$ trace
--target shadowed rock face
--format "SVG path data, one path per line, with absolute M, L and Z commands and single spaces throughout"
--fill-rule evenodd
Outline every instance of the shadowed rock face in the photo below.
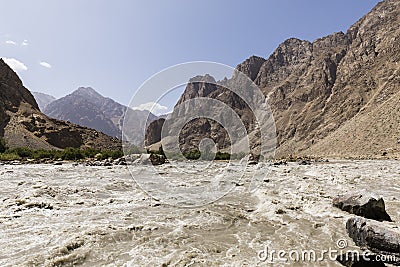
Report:
M 34 109 L 38 109 L 38 105 L 29 91 L 24 88 L 21 81 L 14 71 L 0 58 L 0 135 L 3 136 L 4 134 L 4 128 L 10 120 L 10 114 L 6 111 L 13 112 L 17 112 L 19 107 L 22 103 L 26 103 L 30 105 Z
M 259 72 L 261 67 L 266 60 L 264 58 L 255 56 L 253 56 L 247 59 L 242 63 L 237 66 L 236 69 L 241 72 L 248 76 L 250 79 L 254 81 L 258 75 Z
M 0 58 L 0 83 L 1 87 L 0 94 L 0 101 L 1 105 L 4 109 L 9 111 L 16 112 L 21 104 L 22 102 L 29 104 L 33 108 L 37 110 L 39 109 L 37 104 L 33 96 L 22 84 L 22 82 L 14 71 Z
M 343 195 L 336 197 L 333 201 L 333 205 L 347 212 L 370 219 L 381 221 L 392 221 L 385 209 L 385 204 L 383 198 L 377 198 L 369 194 L 365 193 L 363 194 L 351 194 Z
M 278 142 L 277 156 L 300 155 L 336 157 L 375 157 L 384 154 L 390 156 L 400 155 L 399 129 L 400 121 L 400 95 L 398 91 L 400 84 L 400 75 L 398 75 L 400 56 L 400 27 L 400 2 L 395 0 L 387 0 L 378 4 L 372 11 L 357 22 L 345 33 L 339 32 L 316 40 L 312 42 L 293 38 L 284 41 L 266 60 L 253 56 L 237 66 L 237 69 L 248 75 L 263 92 L 267 99 L 273 113 L 276 123 Z M 255 128 L 250 111 L 236 96 L 228 92 L 221 86 L 211 85 L 206 82 L 214 82 L 211 76 L 203 76 L 204 83 L 193 84 L 189 83 L 178 104 L 192 98 L 201 97 L 215 98 L 229 104 L 238 114 L 250 132 Z M 200 122 L 194 122 L 190 130 L 186 131 L 188 135 L 195 135 Z M 211 122 L 212 135 L 218 135 L 221 129 Z M 227 144 L 228 140 L 222 137 L 220 142 Z M 190 140 L 189 136 L 182 136 L 186 140 Z M 229 83 L 229 79 L 220 83 Z
M 52 119 L 41 113 L 37 104 L 31 93 L 23 86 L 22 82 L 14 71 L 2 60 L 0 60 L 0 135 L 4 137 L 9 147 L 28 147 L 36 149 L 53 149 L 70 147 L 81 148 L 89 147 L 103 149 L 120 149 L 121 145 L 118 140 L 88 128 L 78 126 L 68 122 Z
M 193 77 L 188 83 L 184 93 L 180 98 L 174 109 L 174 115 L 178 119 L 185 116 L 192 111 L 193 106 L 186 101 L 197 98 L 208 98 L 217 100 L 226 105 L 217 107 L 213 106 L 212 109 L 214 114 L 221 114 L 226 113 L 226 107 L 227 106 L 233 109 L 236 114 L 243 119 L 244 126 L 248 132 L 252 132 L 256 126 L 254 116 L 246 104 L 239 96 L 228 89 L 229 85 L 229 81 L 216 82 L 214 78 L 209 75 Z M 185 152 L 199 149 L 199 145 L 202 139 L 209 138 L 214 141 L 219 149 L 223 149 L 229 147 L 231 143 L 227 132 L 218 121 L 212 119 L 202 118 L 197 118 L 185 123 L 179 134 L 179 142 L 180 150 Z M 147 132 L 154 134 L 157 129 L 151 125 Z M 147 145 L 153 144 L 149 138 Z M 211 109 L 208 105 L 205 109 Z M 240 124 L 236 126 L 240 129 Z
M 145 145 L 148 146 L 157 143 L 161 141 L 161 133 L 163 125 L 164 125 L 165 119 L 161 118 L 150 123 L 148 127 L 146 128 L 145 139 Z

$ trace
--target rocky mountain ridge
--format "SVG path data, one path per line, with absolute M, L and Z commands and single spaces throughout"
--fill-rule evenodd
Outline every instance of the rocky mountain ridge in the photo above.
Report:
M 106 105 L 112 106 L 111 110 L 115 116 L 116 123 L 119 123 L 118 117 L 122 117 L 125 110 L 123 106 L 116 103 L 109 99 L 107 100 L 91 88 L 85 88 L 81 87 L 72 93 L 49 104 L 43 111 L 48 116 L 54 118 L 71 122 L 80 125 L 95 129 L 113 137 L 120 137 L 121 133 L 117 125 L 115 125 L 111 117 L 106 115 L 102 108 Z
M 49 118 L 40 111 L 38 105 L 33 96 L 23 85 L 17 74 L 0 58 L 0 136 L 4 138 L 9 147 L 27 147 L 37 149 L 62 149 L 68 147 L 106 149 L 116 150 L 121 148 L 121 144 L 119 140 L 108 136 L 95 130 L 80 126 L 67 122 Z
M 237 70 L 246 74 L 262 90 L 272 110 L 276 123 L 278 143 L 277 157 L 285 157 L 291 155 L 338 157 L 375 157 L 383 155 L 396 157 L 400 155 L 400 128 L 399 97 L 400 79 L 398 74 L 400 57 L 400 1 L 387 0 L 380 3 L 370 12 L 349 28 L 346 33 L 340 32 L 318 39 L 312 42 L 291 38 L 285 41 L 266 59 L 253 56 L 237 66 Z M 207 82 L 211 77 L 204 77 L 204 83 L 189 83 L 178 104 L 197 97 L 206 97 L 220 100 L 232 107 L 246 125 L 250 135 L 254 124 L 250 110 L 235 96 L 222 87 Z M 217 123 L 198 120 L 184 127 L 188 128 L 181 133 L 182 147 L 188 150 L 196 148 L 199 139 L 211 136 L 221 149 L 230 143 L 225 134 L 221 134 L 221 128 Z M 197 131 L 210 122 L 209 131 L 205 136 L 198 136 Z M 195 143 L 188 140 L 197 140 Z
M 95 129 L 108 135 L 121 139 L 122 135 L 122 128 L 124 115 L 127 111 L 127 107 L 118 103 L 110 98 L 103 96 L 90 87 L 81 87 L 70 94 L 54 101 L 47 105 L 43 112 L 50 117 L 71 122 L 78 125 Z M 135 117 L 138 128 L 148 120 L 150 122 L 156 119 L 156 116 L 147 111 L 131 110 L 130 115 Z M 137 144 L 143 143 L 143 140 L 137 140 Z

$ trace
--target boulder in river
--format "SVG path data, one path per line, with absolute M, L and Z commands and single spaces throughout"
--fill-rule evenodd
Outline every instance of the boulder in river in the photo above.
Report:
M 257 165 L 259 161 L 260 157 L 259 155 L 254 155 L 250 153 L 249 155 L 248 153 L 248 155 L 241 159 L 240 164 L 248 163 L 246 164 L 248 165 Z
M 366 218 L 375 220 L 380 221 L 392 221 L 385 209 L 385 204 L 383 198 L 378 198 L 367 193 L 358 193 L 352 194 L 340 195 L 333 199 L 333 205 L 339 208 L 344 211 Z
M 145 165 L 149 164 L 156 165 L 161 165 L 165 163 L 166 161 L 165 157 L 163 155 L 153 154 L 142 154 L 139 159 L 138 159 L 134 162 Z
M 153 166 L 154 165 L 161 165 L 165 163 L 166 161 L 165 156 L 157 154 L 151 154 L 150 156 L 150 160 Z
M 311 165 L 311 162 L 308 160 L 301 160 L 300 162 L 299 160 L 299 165 Z
M 400 231 L 392 227 L 390 223 L 384 223 L 359 217 L 349 218 L 346 224 L 346 228 L 349 235 L 358 246 L 362 249 L 367 249 L 381 256 L 381 260 L 389 264 L 400 265 Z

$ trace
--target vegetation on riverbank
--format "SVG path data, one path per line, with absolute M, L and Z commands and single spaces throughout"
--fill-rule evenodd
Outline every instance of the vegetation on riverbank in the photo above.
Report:
M 73 148 L 67 148 L 63 150 L 45 150 L 41 149 L 37 150 L 29 148 L 24 147 L 16 148 L 7 148 L 4 139 L 0 138 L 0 161 L 10 161 L 28 159 L 33 159 L 37 160 L 42 159 L 56 160 L 60 159 L 65 160 L 79 160 L 91 158 L 95 158 L 99 160 L 102 160 L 110 158 L 115 159 L 123 157 L 123 152 L 119 150 L 101 150 L 89 148 L 85 149 Z
M 85 149 L 73 148 L 67 148 L 63 150 L 53 150 L 33 149 L 25 147 L 13 148 L 8 148 L 3 138 L 0 138 L 0 161 L 10 161 L 31 159 L 38 160 L 46 159 L 51 160 L 69 160 L 74 161 L 88 159 L 106 160 L 110 158 L 115 160 L 124 156 L 123 151 L 117 150 L 102 150 L 89 148 Z M 183 160 L 185 159 L 194 160 L 230 160 L 241 159 L 246 155 L 245 153 L 233 154 L 232 155 L 228 153 L 219 151 L 215 153 L 208 149 L 202 153 L 201 151 L 197 150 L 188 151 L 181 154 L 177 153 L 174 154 L 168 153 L 167 159 Z M 137 147 L 130 147 L 129 149 L 125 149 L 125 152 L 129 154 L 139 154 L 146 153 L 146 151 Z M 158 151 L 147 151 L 147 153 L 166 156 L 162 147 L 162 145 Z

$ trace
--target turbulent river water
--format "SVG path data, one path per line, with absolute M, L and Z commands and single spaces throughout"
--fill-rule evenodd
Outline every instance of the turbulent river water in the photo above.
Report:
M 232 182 L 233 188 L 227 195 L 212 203 L 191 208 L 177 207 L 153 198 L 138 185 L 134 178 L 144 174 L 143 165 L 129 171 L 125 166 L 101 167 L 89 167 L 81 165 L 65 164 L 61 166 L 45 165 L 0 165 L 0 266 L 316 266 L 341 266 L 325 255 L 323 260 L 296 260 L 296 256 L 306 251 L 315 251 L 318 257 L 324 250 L 355 249 L 354 243 L 348 238 L 344 224 L 351 215 L 332 207 L 332 198 L 339 194 L 366 190 L 384 198 L 387 210 L 395 222 L 400 222 L 400 165 L 398 161 L 339 161 L 327 163 L 315 163 L 311 165 L 300 165 L 292 162 L 285 166 L 266 166 L 265 174 L 259 187 L 251 193 L 246 186 L 253 171 L 260 166 L 247 166 L 243 180 Z M 202 162 L 179 163 L 179 167 L 191 171 L 189 175 L 174 168 L 169 164 L 156 167 L 158 172 L 174 179 L 174 183 L 162 197 L 179 200 L 178 189 L 188 187 L 194 184 L 206 184 L 215 182 L 212 177 L 218 176 L 219 170 L 225 168 L 226 162 L 215 163 L 210 169 Z M 287 254 L 280 259 L 270 253 L 274 251 L 284 250 Z M 229 182 L 229 172 L 221 175 L 219 181 Z

